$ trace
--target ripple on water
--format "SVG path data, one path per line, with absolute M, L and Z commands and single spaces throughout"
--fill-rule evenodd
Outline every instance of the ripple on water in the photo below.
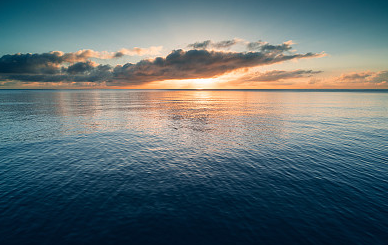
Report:
M 228 91 L 153 91 L 109 90 L 77 91 L 0 91 L 0 236 L 4 244 L 83 244 L 87 243 L 122 244 L 259 244 L 385 244 L 388 239 L 387 175 L 388 171 L 388 116 L 386 108 L 388 93 Z

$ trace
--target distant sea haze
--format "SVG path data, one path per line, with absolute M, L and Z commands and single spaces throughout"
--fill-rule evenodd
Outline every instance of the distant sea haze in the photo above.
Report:
M 388 244 L 388 229 L 388 90 L 118 90 L 0 90 L 0 244 L 239 244 Z

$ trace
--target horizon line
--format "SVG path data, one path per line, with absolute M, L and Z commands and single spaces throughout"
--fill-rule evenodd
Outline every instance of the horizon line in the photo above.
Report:
M 0 88 L 0 91 L 13 90 L 68 90 L 86 90 L 90 91 L 101 90 L 146 90 L 150 91 L 155 90 L 179 91 L 388 91 L 388 89 L 136 89 L 122 88 L 124 89 L 118 88 L 97 88 L 93 89 L 89 88 L 30 88 Z

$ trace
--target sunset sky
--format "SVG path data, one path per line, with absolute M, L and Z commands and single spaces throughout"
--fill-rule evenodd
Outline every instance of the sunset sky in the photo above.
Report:
M 125 88 L 148 89 L 319 89 L 388 89 L 388 1 L 282 1 L 278 0 L 252 1 L 245 0 L 201 1 L 145 1 L 1 1 L 0 6 L 0 88 Z

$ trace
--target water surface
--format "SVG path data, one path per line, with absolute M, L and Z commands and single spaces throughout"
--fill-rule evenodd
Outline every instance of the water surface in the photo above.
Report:
M 387 91 L 218 91 L 67 90 L 1 90 L 0 98 L 0 244 L 387 244 L 388 238 L 388 95 Z

